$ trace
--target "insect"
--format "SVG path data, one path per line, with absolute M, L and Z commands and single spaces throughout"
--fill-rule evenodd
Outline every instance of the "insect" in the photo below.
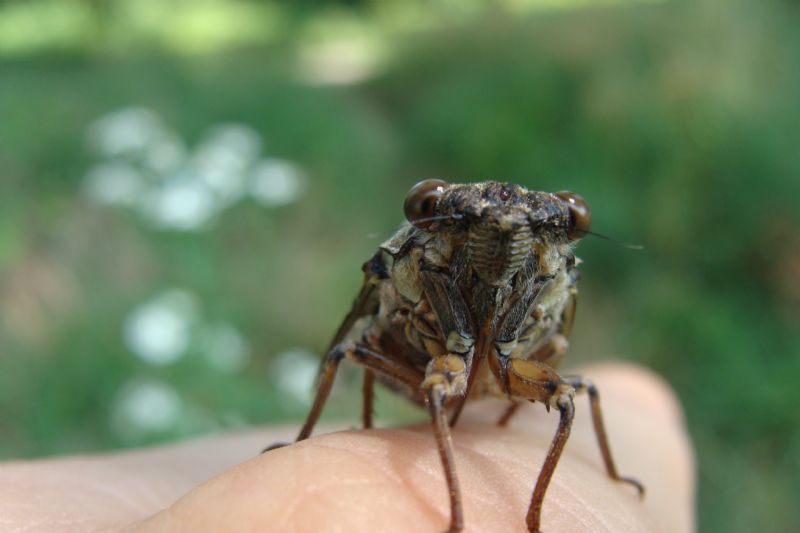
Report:
M 428 409 L 450 497 L 450 532 L 460 531 L 465 523 L 449 427 L 455 425 L 466 401 L 490 395 L 508 399 L 510 405 L 498 422 L 505 425 L 523 401 L 539 402 L 560 412 L 560 421 L 534 488 L 526 519 L 529 531 L 540 531 L 542 507 L 546 491 L 572 427 L 575 393 L 588 393 L 595 432 L 607 474 L 615 480 L 630 483 L 643 495 L 644 488 L 638 481 L 618 475 L 606 437 L 597 389 L 588 379 L 561 377 L 555 370 L 566 351 L 576 309 L 578 273 L 573 247 L 591 228 L 591 211 L 582 197 L 570 192 L 552 193 L 529 191 L 519 185 L 492 181 L 470 184 L 451 184 L 433 178 L 414 185 L 403 203 L 407 222 L 363 265 L 364 281 L 353 307 L 336 333 L 321 367 L 315 400 L 296 441 L 309 438 L 327 400 L 339 364 L 344 358 L 364 368 L 363 427 L 372 427 L 373 384 L 377 380 Z

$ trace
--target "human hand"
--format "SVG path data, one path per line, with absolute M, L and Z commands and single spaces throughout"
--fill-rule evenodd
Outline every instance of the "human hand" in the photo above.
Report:
M 287 427 L 199 439 L 169 446 L 124 453 L 0 464 L 0 529 L 7 531 L 290 531 L 443 531 L 449 522 L 449 504 L 443 474 L 429 424 L 414 427 L 331 433 L 261 455 L 257 454 L 266 444 L 292 438 L 296 430 Z M 592 428 L 587 398 L 577 396 L 575 426 L 544 500 L 542 526 L 546 532 L 632 532 L 655 531 L 686 533 L 694 530 L 694 470 L 691 450 L 678 403 L 667 387 L 649 372 L 626 365 L 605 365 L 585 370 L 599 388 L 611 447 L 620 473 L 642 481 L 648 492 L 642 501 L 631 486 L 606 477 Z M 507 428 L 498 428 L 495 423 L 504 406 L 498 401 L 469 404 L 453 435 L 456 465 L 463 495 L 466 531 L 525 531 L 525 515 L 533 487 L 559 418 L 536 404 L 521 408 Z

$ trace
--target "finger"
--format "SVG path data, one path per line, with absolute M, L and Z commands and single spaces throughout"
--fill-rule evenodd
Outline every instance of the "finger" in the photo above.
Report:
M 448 499 L 436 449 L 427 425 L 419 428 L 344 432 L 321 436 L 251 459 L 192 491 L 169 509 L 140 524 L 141 531 L 162 530 L 213 531 L 226 529 L 316 531 L 334 528 L 345 531 L 407 531 L 410 526 L 419 531 L 443 531 L 449 519 Z M 629 486 L 611 481 L 604 473 L 594 439 L 586 405 L 577 408 L 579 414 L 565 455 L 558 466 L 544 503 L 543 528 L 549 531 L 692 531 L 694 482 L 691 451 L 677 403 L 669 390 L 651 373 L 625 366 L 595 368 L 588 372 L 601 391 L 609 437 L 621 474 L 637 476 L 649 490 L 643 503 Z M 461 484 L 467 531 L 524 530 L 524 518 L 535 480 L 557 420 L 535 404 L 520 412 L 508 428 L 497 428 L 493 420 L 503 408 L 484 402 L 467 413 L 463 422 L 454 432 L 456 463 Z
M 163 509 L 201 483 L 258 454 L 266 442 L 290 438 L 297 430 L 288 427 L 262 431 L 252 431 L 192 440 L 175 445 L 121 453 L 30 461 L 0 462 L 0 530 L 72 531 L 101 530 L 122 526 L 141 520 Z

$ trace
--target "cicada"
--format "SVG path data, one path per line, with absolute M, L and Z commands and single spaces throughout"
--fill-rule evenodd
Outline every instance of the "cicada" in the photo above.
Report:
M 560 415 L 559 423 L 534 488 L 526 519 L 529 531 L 540 531 L 543 499 L 572 427 L 575 394 L 588 393 L 594 427 L 607 474 L 615 480 L 631 483 L 642 493 L 644 488 L 636 480 L 619 476 L 609 448 L 596 387 L 588 379 L 561 376 L 556 369 L 567 351 L 576 308 L 578 273 L 574 245 L 590 231 L 591 212 L 585 200 L 574 192 L 533 192 L 515 184 L 492 181 L 468 184 L 450 184 L 435 178 L 415 184 L 403 202 L 407 222 L 363 265 L 364 281 L 353 306 L 336 333 L 322 364 L 315 399 L 296 441 L 309 438 L 327 400 L 340 362 L 345 359 L 364 368 L 363 427 L 372 427 L 373 386 L 377 380 L 428 409 L 447 485 L 451 508 L 449 531 L 460 531 L 465 523 L 449 428 L 455 425 L 466 401 L 489 396 L 506 399 L 510 405 L 498 422 L 504 426 L 522 402 L 540 402 Z

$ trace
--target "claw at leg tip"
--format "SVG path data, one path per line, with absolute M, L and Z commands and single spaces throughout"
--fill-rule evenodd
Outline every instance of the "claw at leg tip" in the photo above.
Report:
M 645 488 L 643 484 L 637 480 L 633 478 L 624 477 L 620 477 L 618 480 L 632 485 L 636 488 L 639 498 L 644 499 L 646 493 Z
M 287 446 L 289 443 L 278 442 L 270 445 L 265 448 L 261 451 L 262 454 L 270 451 L 276 449 Z

